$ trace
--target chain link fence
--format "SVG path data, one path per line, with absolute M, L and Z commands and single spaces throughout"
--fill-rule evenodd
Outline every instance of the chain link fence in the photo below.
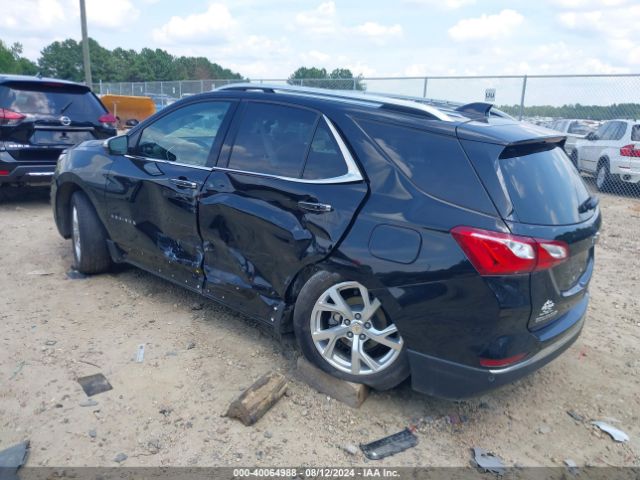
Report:
M 334 79 L 330 78 L 308 79 L 255 79 L 250 81 L 257 84 L 291 85 L 339 90 L 358 90 L 370 93 L 384 93 L 463 103 L 487 101 L 520 120 L 555 130 L 567 136 L 564 147 L 568 156 L 584 177 L 590 190 L 640 199 L 640 75 L 623 75 L 505 76 L 387 77 Z M 181 81 L 104 83 L 94 84 L 94 91 L 104 94 L 151 96 L 157 105 L 163 107 L 178 99 L 212 90 L 227 84 L 246 81 L 235 79 L 211 79 Z

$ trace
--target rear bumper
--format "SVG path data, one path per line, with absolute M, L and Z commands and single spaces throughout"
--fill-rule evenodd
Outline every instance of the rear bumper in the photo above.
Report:
M 21 164 L 19 165 L 12 165 L 13 168 L 9 171 L 8 175 L 0 175 L 0 184 L 31 185 L 50 185 L 56 166 L 55 164 L 47 164 L 43 165 L 39 164 L 27 165 Z M 4 170 L 3 164 L 0 162 L 0 170 Z
M 414 390 L 430 395 L 450 399 L 458 399 L 471 397 L 515 381 L 537 370 L 557 357 L 571 346 L 579 336 L 585 320 L 588 294 L 584 299 L 575 307 L 560 319 L 532 334 L 537 337 L 540 347 L 538 351 L 520 362 L 508 367 L 493 369 L 475 367 L 453 362 L 414 351 L 408 350 L 412 379 L 412 386 Z

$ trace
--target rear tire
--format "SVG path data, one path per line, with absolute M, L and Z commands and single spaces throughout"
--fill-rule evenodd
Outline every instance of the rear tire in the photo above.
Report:
M 338 274 L 321 271 L 310 278 L 300 291 L 294 308 L 294 329 L 299 346 L 306 359 L 324 371 L 338 378 L 353 382 L 365 384 L 378 390 L 386 390 L 394 387 L 410 376 L 409 364 L 404 343 L 394 324 L 385 314 L 378 300 L 360 283 L 346 281 Z M 344 308 L 334 308 L 338 303 L 328 303 L 329 294 L 333 298 L 344 301 Z M 339 329 L 339 333 L 332 333 L 334 329 Z M 345 315 L 338 314 L 337 310 L 341 310 Z
M 106 231 L 89 199 L 81 192 L 75 192 L 71 199 L 71 219 L 72 233 L 73 267 L 80 272 L 86 274 L 94 274 L 106 272 L 111 268 L 112 262 L 107 245 L 107 236 Z
M 604 192 L 609 192 L 611 189 L 613 181 L 609 168 L 608 161 L 604 160 L 601 160 L 598 165 L 596 172 L 596 185 L 599 191 Z

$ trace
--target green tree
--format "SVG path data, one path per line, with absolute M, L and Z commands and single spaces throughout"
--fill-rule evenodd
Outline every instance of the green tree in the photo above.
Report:
M 351 90 L 355 88 L 357 90 L 365 90 L 366 88 L 361 75 L 354 77 L 352 73 L 349 69 L 341 68 L 336 68 L 329 74 L 325 68 L 309 67 L 300 67 L 290 75 L 287 81 L 289 84 L 313 87 L 334 89 Z
M 22 44 L 16 42 L 8 48 L 0 39 L 0 72 L 5 73 L 21 74 L 32 75 L 37 73 L 37 67 L 34 62 L 22 56 L 23 50 Z
M 67 39 L 61 42 L 57 41 L 53 42 L 42 50 L 38 63 L 42 75 L 79 82 L 84 79 L 83 69 L 81 45 L 76 41 L 72 39 Z

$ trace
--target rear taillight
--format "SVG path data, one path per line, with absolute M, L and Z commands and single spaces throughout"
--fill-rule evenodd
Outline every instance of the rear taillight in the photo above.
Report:
M 0 125 L 9 126 L 13 126 L 19 124 L 26 116 L 20 113 L 7 109 L 0 108 Z
M 632 157 L 640 157 L 640 149 L 636 148 L 636 144 L 630 144 L 620 148 L 620 154 L 621 156 Z
M 114 115 L 110 114 L 106 114 L 99 117 L 98 121 L 103 124 L 104 127 L 110 128 L 114 128 L 116 127 L 117 119 Z
M 567 259 L 569 255 L 569 249 L 567 244 L 563 242 L 537 239 L 463 226 L 459 226 L 451 230 L 451 233 L 478 272 L 482 275 L 507 275 L 525 273 L 551 268 Z

